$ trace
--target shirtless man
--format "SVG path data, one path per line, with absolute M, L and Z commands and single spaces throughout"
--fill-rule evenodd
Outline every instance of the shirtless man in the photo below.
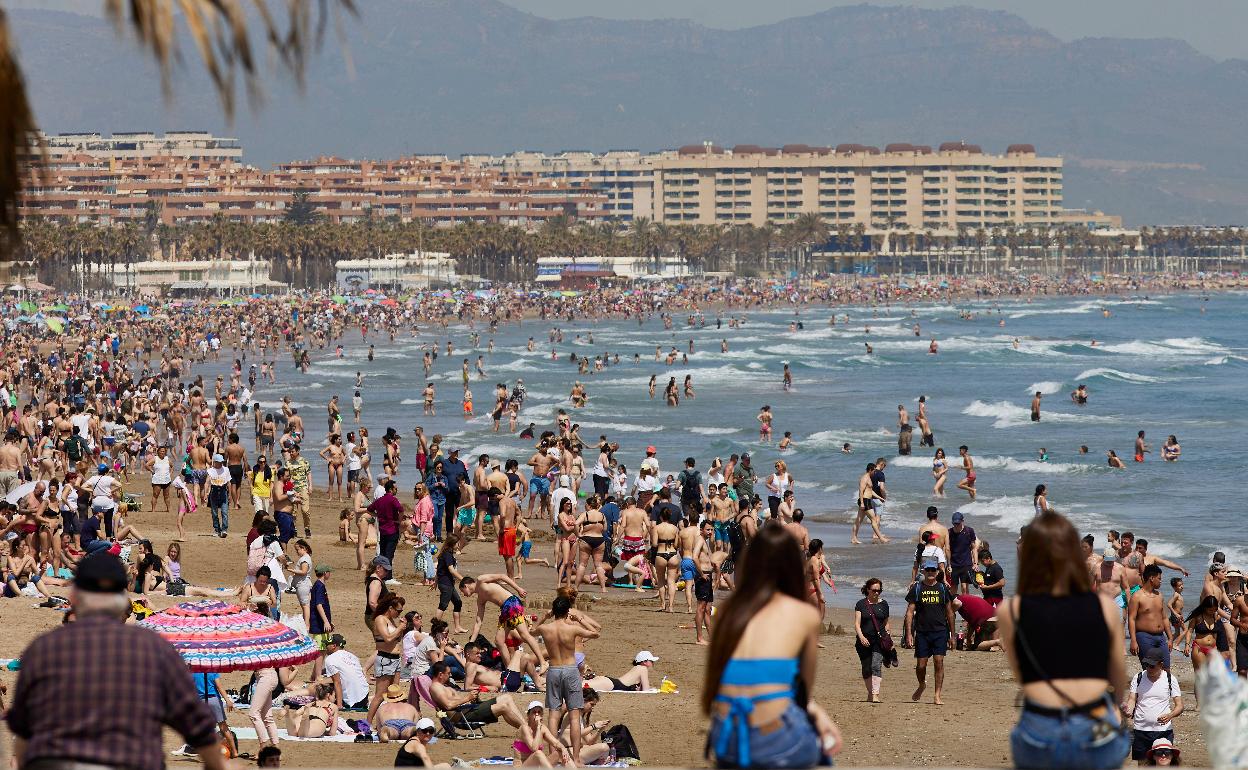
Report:
M 211 458 L 211 454 L 207 447 L 208 441 L 207 437 L 201 437 L 195 443 L 189 454 L 192 481 L 198 502 L 201 506 L 206 504 L 207 484 L 207 471 Z
M 715 586 L 719 584 L 719 568 L 712 557 L 712 551 L 707 540 L 712 536 L 710 521 L 703 521 L 698 528 L 688 527 L 681 534 L 682 547 L 685 532 L 691 530 L 695 531 L 695 540 L 692 552 L 692 559 L 695 565 L 694 594 L 697 604 L 695 620 L 696 645 L 709 645 L 711 630 L 710 624 Z
M 545 705 L 548 715 L 548 726 L 553 734 L 558 734 L 562 707 L 567 709 L 572 756 L 574 762 L 581 765 L 581 717 L 584 706 L 582 677 L 575 656 L 579 640 L 598 638 L 599 632 L 569 617 L 572 603 L 569 598 L 561 596 L 554 600 L 549 618 L 535 629 L 536 634 L 543 639 L 550 662 L 546 675 Z
M 1134 456 L 1134 461 L 1138 463 L 1144 462 L 1144 455 L 1151 451 L 1148 444 L 1145 441 L 1145 431 L 1141 430 L 1137 434 L 1135 441 Z
M 973 502 L 976 498 L 976 491 L 975 487 L 976 475 L 974 468 L 974 464 L 966 445 L 959 446 L 959 453 L 963 462 L 963 469 L 966 474 L 965 478 L 957 484 L 958 489 L 962 489 L 968 493 Z
M 1229 601 L 1222 584 L 1227 570 L 1225 563 L 1215 562 L 1210 566 L 1208 574 L 1205 576 L 1200 596 L 1200 603 L 1204 601 L 1205 597 L 1211 595 L 1215 597 L 1220 608 L 1228 607 Z
M 944 551 L 947 564 L 949 559 L 948 528 L 938 521 L 939 512 L 935 506 L 928 506 L 926 513 L 928 521 L 919 528 L 918 535 L 918 542 L 923 542 L 925 533 L 930 532 L 935 533 L 935 539 L 932 544 Z
M 245 447 L 240 443 L 240 439 L 237 433 L 231 433 L 228 438 L 229 440 L 225 448 L 224 453 L 226 460 L 226 464 L 230 474 L 230 496 L 235 509 L 241 509 L 241 489 L 245 470 L 247 466 L 247 453 Z
M 1118 554 L 1112 547 L 1107 547 L 1103 553 L 1103 558 L 1097 571 L 1093 576 L 1093 583 L 1098 592 L 1112 601 L 1121 609 L 1125 608 L 1125 590 L 1122 565 L 1118 563 Z
M 810 541 L 809 530 L 801 523 L 804 517 L 804 513 L 800 508 L 794 512 L 792 521 L 783 525 L 799 542 L 803 553 L 807 552 Z
M 490 487 L 487 494 L 491 506 L 497 506 L 496 525 L 498 536 L 498 551 L 504 562 L 506 572 L 509 578 L 514 578 L 516 574 L 517 540 L 517 526 L 520 513 L 519 507 L 514 498 L 506 494 L 505 488 Z
M 1081 539 L 1081 549 L 1090 575 L 1094 582 L 1103 559 L 1101 555 L 1096 553 L 1094 548 L 1095 542 L 1095 537 L 1089 533 Z
M 1164 603 L 1160 590 L 1162 575 L 1162 568 L 1155 564 L 1144 567 L 1142 575 L 1143 581 L 1142 588 L 1131 595 L 1128 610 L 1128 628 L 1131 654 L 1143 656 L 1150 651 L 1161 653 L 1165 667 L 1169 670 L 1171 641 Z
M 930 426 L 926 410 L 926 396 L 920 396 L 918 400 L 919 405 L 916 420 L 920 429 L 921 435 L 920 446 L 934 447 L 934 436 Z
M 522 599 L 527 596 L 527 591 L 512 578 L 506 575 L 486 574 L 476 578 L 465 576 L 460 580 L 460 591 L 466 598 L 476 597 L 478 613 L 469 639 L 476 639 L 481 630 L 487 606 L 493 604 L 499 607 L 498 629 L 495 638 L 495 644 L 505 662 L 510 662 L 511 652 L 505 641 L 510 634 L 514 634 L 537 656 L 539 666 L 544 665 L 544 658 L 540 648 L 530 632 L 526 621 Z
M 857 504 L 858 510 L 851 534 L 851 544 L 861 544 L 858 535 L 859 528 L 864 519 L 868 520 L 873 531 L 872 542 L 887 542 L 880 531 L 879 526 L 879 518 L 875 511 L 873 500 L 876 496 L 872 481 L 872 473 L 876 468 L 876 463 L 868 463 L 863 475 L 859 477 Z
M 527 463 L 532 469 L 529 485 L 530 496 L 527 515 L 529 519 L 542 518 L 551 519 L 550 484 L 547 474 L 555 461 L 546 453 L 546 441 L 541 441 Z M 534 503 L 538 503 L 538 511 L 535 518 L 534 514 Z
M 909 425 L 910 420 L 908 412 L 904 405 L 898 404 L 898 424 L 899 428 Z
M 1233 599 L 1231 623 L 1236 630 L 1235 654 L 1236 670 L 1240 677 L 1248 676 L 1248 599 L 1241 593 Z
M 733 501 L 728 497 L 727 484 L 722 484 L 716 490 L 716 494 L 708 499 L 708 514 L 715 532 L 713 550 L 727 552 L 730 545 L 728 538 L 728 523 L 733 517 L 736 507 Z
M 1031 421 L 1035 422 L 1039 422 L 1041 418 L 1041 411 L 1042 391 L 1036 391 L 1031 402 L 1030 410 L 1031 414 Z
M 7 495 L 17 489 L 21 484 L 20 472 L 23 464 L 23 452 L 19 443 L 19 432 L 14 428 L 10 428 L 5 435 L 3 444 L 0 448 L 0 497 Z
M 343 469 L 346 462 L 346 453 L 342 443 L 341 434 L 333 433 L 329 435 L 329 445 L 322 449 L 319 455 L 327 464 L 328 475 L 326 493 L 331 501 L 339 501 L 344 500 L 343 483 Z
M 523 724 L 523 718 L 510 695 L 504 693 L 492 698 L 483 698 L 483 693 L 479 690 L 463 692 L 450 685 L 450 671 L 445 661 L 438 661 L 431 666 L 428 672 L 431 680 L 430 687 L 430 695 L 436 708 L 448 712 L 457 711 L 463 714 L 467 720 L 476 723 L 493 724 L 501 718 L 513 727 L 518 728 Z

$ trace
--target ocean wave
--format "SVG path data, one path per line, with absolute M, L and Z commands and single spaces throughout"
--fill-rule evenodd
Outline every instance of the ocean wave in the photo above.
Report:
M 874 430 L 832 430 L 816 432 L 807 437 L 802 441 L 803 445 L 815 447 L 830 447 L 839 449 L 846 441 L 852 445 L 858 444 L 877 445 L 896 442 L 896 434 L 884 428 Z
M 624 432 L 656 432 L 664 430 L 663 425 L 648 425 L 628 423 L 604 422 L 581 422 L 582 428 L 591 428 L 599 430 L 610 430 Z
M 1012 472 L 1049 474 L 1086 472 L 1094 466 L 1085 464 L 1046 462 L 1035 460 L 1023 460 L 1002 456 L 972 456 L 976 469 L 1001 470 Z M 892 466 L 931 469 L 932 458 L 920 455 L 910 455 L 908 456 L 897 456 L 889 461 Z M 951 473 L 960 470 L 960 459 L 956 456 L 947 458 Z
M 1101 302 L 1086 302 L 1078 305 L 1049 307 L 1032 307 L 1028 309 L 1008 314 L 1008 318 L 1015 319 L 1038 315 L 1065 314 L 1085 314 L 1100 311 L 1105 303 Z
M 1217 355 L 1229 353 L 1225 347 L 1198 337 L 1188 337 L 1186 338 L 1169 338 L 1158 341 L 1154 340 L 1136 340 L 1128 342 L 1100 346 L 1104 351 L 1126 355 L 1160 357 L 1171 357 L 1197 355 Z
M 988 403 L 976 399 L 961 411 L 963 415 L 994 418 L 993 427 L 998 429 L 1022 426 L 1030 423 L 1030 408 L 1004 401 Z M 1043 411 L 1042 420 L 1049 422 L 1113 422 L 1117 419 L 1109 416 Z
M 1075 377 L 1075 381 L 1081 382 L 1095 378 L 1139 384 L 1146 384 L 1160 382 L 1162 378 L 1117 370 L 1110 368 L 1094 368 L 1080 373 Z
M 687 429 L 692 433 L 700 435 L 727 435 L 739 433 L 743 430 L 740 428 L 709 427 L 699 426 L 694 426 Z
M 1056 381 L 1043 381 L 1031 384 L 1026 391 L 1030 393 L 1040 392 L 1046 395 L 1056 394 L 1063 389 L 1064 383 Z

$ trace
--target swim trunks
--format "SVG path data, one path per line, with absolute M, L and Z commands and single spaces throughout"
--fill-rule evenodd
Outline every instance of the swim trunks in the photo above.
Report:
M 498 622 L 499 628 L 504 629 L 512 629 L 517 628 L 524 623 L 524 615 L 525 609 L 519 597 L 512 595 L 501 605 Z
M 644 538 L 640 537 L 631 537 L 625 536 L 622 540 L 622 558 L 626 561 L 636 555 L 646 552 L 646 546 Z
M 714 598 L 714 592 L 711 579 L 702 573 L 697 573 L 694 579 L 694 595 L 696 600 L 700 602 L 712 602 Z
M 456 520 L 461 527 L 468 527 L 476 520 L 476 509 L 471 506 L 466 506 L 458 509 L 456 516 Z
M 498 551 L 499 555 L 505 558 L 515 557 L 516 553 L 516 540 L 517 530 L 513 527 L 503 529 L 500 535 L 498 547 Z
M 727 521 L 713 521 L 712 524 L 714 532 L 714 540 L 718 542 L 728 542 L 729 539 Z
M 686 557 L 680 561 L 681 580 L 688 581 L 693 580 L 697 570 L 695 562 L 690 558 Z
M 1142 463 L 1144 460 L 1144 456 L 1141 454 L 1135 454 L 1134 457 L 1134 461 L 1138 463 Z
M 520 549 L 520 556 L 525 559 L 530 558 L 532 547 L 532 542 L 527 540 L 521 544 Z
M 529 490 L 531 494 L 546 495 L 550 494 L 550 483 L 547 478 L 539 476 L 535 476 L 529 480 Z

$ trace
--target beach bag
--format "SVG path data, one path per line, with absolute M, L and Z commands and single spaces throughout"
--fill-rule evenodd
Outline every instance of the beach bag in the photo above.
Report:
M 254 578 L 259 568 L 264 565 L 266 561 L 267 551 L 262 538 L 257 538 L 249 549 L 247 560 L 247 572 L 249 576 Z M 261 547 L 256 547 L 258 542 Z
M 602 733 L 603 741 L 610 746 L 615 755 L 616 759 L 628 759 L 641 760 L 637 746 L 629 730 L 625 725 L 617 724 Z

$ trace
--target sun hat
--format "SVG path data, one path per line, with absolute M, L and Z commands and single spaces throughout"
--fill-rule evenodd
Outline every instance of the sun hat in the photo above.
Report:
M 1165 738 L 1157 738 L 1146 753 L 1147 759 L 1152 759 L 1153 753 L 1158 750 L 1169 750 L 1172 754 L 1173 758 L 1176 759 L 1180 756 L 1181 751 L 1175 747 L 1169 739 Z
M 396 684 L 388 686 L 383 697 L 386 702 L 396 702 L 404 700 L 407 698 L 407 694 L 404 692 L 402 687 Z

